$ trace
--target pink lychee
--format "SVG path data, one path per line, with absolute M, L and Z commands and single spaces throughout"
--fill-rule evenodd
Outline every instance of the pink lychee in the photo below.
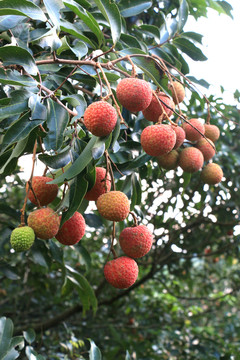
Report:
M 201 169 L 203 165 L 204 161 L 203 155 L 201 151 L 198 149 L 194 147 L 187 147 L 189 148 L 185 148 L 180 152 L 179 161 L 179 165 L 183 170 L 184 171 L 189 173 L 193 173 Z
M 112 105 L 105 101 L 97 101 L 89 105 L 85 111 L 84 116 L 84 123 L 86 127 L 93 135 L 101 137 L 109 135 L 115 127 L 117 122 L 117 113 L 115 109 Z
M 143 115 L 148 121 L 157 122 L 158 122 L 160 117 L 161 120 L 166 119 L 166 115 L 163 115 L 163 109 L 169 117 L 171 116 L 175 107 L 175 105 L 171 98 L 164 93 L 162 92 L 158 92 L 160 93 L 157 93 L 158 98 L 164 102 L 160 101 L 160 105 L 159 103 L 155 96 L 153 96 L 150 105 L 143 111 Z
M 57 213 L 52 209 L 48 207 L 44 208 L 38 209 L 29 214 L 27 222 L 28 222 L 28 226 L 32 228 L 34 230 L 35 234 L 38 238 L 46 240 L 49 239 L 53 238 L 57 233 L 59 229 L 60 221 L 60 219 Z
M 79 212 L 75 212 L 71 218 L 65 222 L 61 228 L 59 230 L 55 237 L 59 242 L 65 245 L 73 245 L 77 243 L 81 240 L 85 233 L 85 228 L 86 226 L 84 218 Z
M 152 125 L 148 126 L 142 131 L 141 138 L 141 144 L 143 149 L 148 155 L 155 156 L 164 155 L 172 150 L 176 142 L 176 134 L 170 125 L 162 124 L 158 124 L 156 125 Z
M 193 118 L 193 119 L 188 120 L 188 124 L 186 121 L 183 125 L 183 129 L 185 130 L 186 135 L 186 139 L 190 141 L 197 141 L 201 139 L 203 133 L 204 135 L 205 131 L 205 128 L 203 123 L 198 119 Z M 192 125 L 194 126 L 191 126 Z
M 114 287 L 120 289 L 126 289 L 133 285 L 135 282 L 138 276 L 138 266 L 134 259 L 124 256 L 123 256 L 107 262 L 104 268 L 104 275 L 107 281 Z
M 153 238 L 152 232 L 144 225 L 139 225 L 137 226 L 124 228 L 120 234 L 119 238 L 119 242 L 122 249 L 125 254 L 130 257 L 135 258 L 139 258 L 147 254 L 150 250 L 152 246 Z
M 106 180 L 105 182 L 106 173 L 106 169 L 102 167 L 96 167 L 96 180 L 94 186 L 86 193 L 85 198 L 89 201 L 96 201 L 100 195 L 109 191 L 110 191 L 111 187 L 111 177 L 109 173 L 107 176 Z

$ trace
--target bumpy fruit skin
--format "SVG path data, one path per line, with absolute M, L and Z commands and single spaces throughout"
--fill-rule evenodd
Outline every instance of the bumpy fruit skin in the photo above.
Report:
M 84 116 L 84 123 L 87 129 L 94 135 L 100 137 L 109 135 L 115 127 L 117 122 L 117 113 L 114 107 L 110 104 L 105 101 L 98 101 L 89 105 L 85 111 Z
M 172 97 L 175 104 L 180 103 L 184 100 L 185 96 L 185 90 L 183 86 L 180 82 L 174 81 L 173 83 L 168 86 L 172 93 Z
M 139 79 L 135 78 L 125 78 L 121 80 L 117 86 L 116 91 L 117 99 L 119 100 L 120 104 L 124 106 L 128 110 L 132 112 L 137 112 L 146 109 L 149 105 L 152 99 L 152 90 L 150 84 L 144 80 Z
M 41 206 L 43 206 L 47 205 L 53 201 L 56 197 L 58 192 L 58 185 L 56 184 L 47 184 L 47 183 L 52 181 L 53 179 L 49 177 L 39 176 L 34 176 L 32 179 L 32 185 L 31 183 L 34 192 Z M 38 205 L 37 201 L 31 189 L 28 194 L 28 198 L 33 204 Z M 26 193 L 28 190 L 28 182 L 26 185 Z
M 223 172 L 221 168 L 218 164 L 214 163 L 208 163 L 203 169 L 201 173 L 201 180 L 205 183 L 210 185 L 214 185 L 220 183 L 223 177 Z
M 148 126 L 142 131 L 141 138 L 141 143 L 142 147 L 147 154 L 151 156 L 158 156 L 166 154 L 172 150 L 176 142 L 176 134 L 170 125 L 160 124 L 158 125 L 152 125 Z
M 35 234 L 32 228 L 28 226 L 23 226 L 16 228 L 12 231 L 10 239 L 10 242 L 13 249 L 18 252 L 25 251 L 29 249 L 33 245 L 35 238 Z
M 204 138 L 201 138 L 196 144 L 196 146 L 202 153 L 204 157 L 204 161 L 207 161 L 211 159 L 215 154 L 215 147 L 213 142 L 209 139 L 208 138 L 209 142 Z
M 158 156 L 157 159 L 158 165 L 163 168 L 167 170 L 172 170 L 177 168 L 179 160 L 179 154 L 177 150 L 173 150 L 168 153 L 164 155 Z
M 181 126 L 172 126 L 172 127 L 176 134 L 176 142 L 174 148 L 175 149 L 179 148 L 183 143 L 186 137 L 186 136 L 185 132 Z
M 196 141 L 200 140 L 202 136 L 203 135 L 200 135 L 205 133 L 205 128 L 204 126 L 199 119 L 190 119 L 188 122 L 190 123 L 201 132 L 201 134 L 190 125 L 191 124 L 185 123 L 183 124 L 183 128 L 185 131 L 186 135 L 186 139 L 190 141 Z
M 179 165 L 182 169 L 184 171 L 189 173 L 193 173 L 196 172 L 202 168 L 204 161 L 203 155 L 200 150 L 194 147 L 189 147 L 182 150 L 179 157 Z
M 73 216 L 63 224 L 63 225 L 58 232 L 55 237 L 59 242 L 65 245 L 73 245 L 77 243 L 81 240 L 85 233 L 85 230 L 86 226 L 84 218 L 79 212 L 75 212 Z
M 219 128 L 215 125 L 207 124 L 203 125 L 205 126 L 205 136 L 214 142 L 220 137 L 220 132 Z
M 100 195 L 101 195 L 111 190 L 111 178 L 109 174 L 108 175 L 106 181 L 106 185 L 107 189 L 106 191 L 105 185 L 105 181 L 104 181 L 106 174 L 106 169 L 101 167 L 96 167 L 96 180 L 94 186 L 86 193 L 85 198 L 86 199 L 89 201 L 96 201 Z
M 120 289 L 126 289 L 133 285 L 135 282 L 138 276 L 138 266 L 134 259 L 124 256 L 115 259 L 107 262 L 104 268 L 104 275 L 107 281 L 114 287 Z
M 129 201 L 127 197 L 123 192 L 119 191 L 111 191 L 101 195 L 97 200 L 97 203 L 96 203 L 98 211 L 102 217 L 108 220 L 115 221 L 121 221 L 125 219 L 128 215 L 130 210 L 130 205 Z
M 150 250 L 152 246 L 153 238 L 153 236 L 150 230 L 144 225 L 137 225 L 139 226 L 132 227 L 128 227 L 122 230 L 119 237 L 119 241 L 121 248 L 126 255 L 133 258 L 138 258 L 142 257 L 147 254 Z
M 49 239 L 53 238 L 58 232 L 60 223 L 60 219 L 57 213 L 55 213 L 53 209 L 47 207 L 45 208 L 38 209 L 30 213 L 28 217 L 28 226 L 29 226 L 34 230 L 35 234 L 38 238 L 46 240 Z
M 143 115 L 148 121 L 157 122 L 159 121 L 159 117 L 161 116 L 161 120 L 166 119 L 166 115 L 163 115 L 162 107 L 170 118 L 173 112 L 174 111 L 170 110 L 175 108 L 175 105 L 170 97 L 168 97 L 165 93 L 161 92 L 160 91 L 157 95 L 160 100 L 161 100 L 166 104 L 165 106 L 161 101 L 162 108 L 159 104 L 155 96 L 153 96 L 150 105 L 143 111 Z M 168 105 L 171 109 L 169 109 L 166 105 Z

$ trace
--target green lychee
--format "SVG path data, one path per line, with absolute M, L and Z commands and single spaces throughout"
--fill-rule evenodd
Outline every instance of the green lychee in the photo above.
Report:
M 33 245 L 35 238 L 35 234 L 32 228 L 28 226 L 21 226 L 19 227 L 14 229 L 11 234 L 10 241 L 12 247 L 15 251 L 19 252 L 28 250 Z
M 104 268 L 104 275 L 107 281 L 114 287 L 120 289 L 126 289 L 133 285 L 135 282 L 138 276 L 138 266 L 134 259 L 124 256 L 123 256 L 107 262 Z
M 46 240 L 49 239 L 53 238 L 58 232 L 60 223 L 60 218 L 57 213 L 55 213 L 53 209 L 52 209 L 48 207 L 44 208 L 38 209 L 30 213 L 28 217 L 28 226 L 29 226 L 34 230 L 35 234 L 38 238 Z

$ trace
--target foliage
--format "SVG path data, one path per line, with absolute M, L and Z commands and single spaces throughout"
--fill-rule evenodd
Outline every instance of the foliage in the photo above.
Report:
M 223 100 L 212 95 L 207 98 L 202 95 L 202 86 L 209 87 L 207 79 L 197 79 L 190 71 L 187 60 L 206 61 L 201 48 L 202 36 L 195 32 L 183 32 L 189 16 L 199 17 L 206 16 L 208 7 L 231 17 L 231 6 L 225 1 L 166 0 L 162 1 L 54 0 L 2 0 L 0 4 L 1 58 L 0 77 L 0 265 L 0 359 L 107 359 L 237 359 L 239 352 L 238 296 L 239 290 L 239 238 L 237 234 L 240 204 L 238 167 L 239 110 L 235 107 L 226 105 Z M 180 110 L 188 117 L 211 118 L 211 122 L 222 130 L 214 161 L 223 167 L 224 181 L 216 186 L 202 185 L 198 172 L 191 176 L 179 170 L 169 172 L 159 168 L 155 160 L 143 152 L 140 143 L 140 132 L 149 124 L 140 113 L 134 115 L 120 107 L 118 123 L 112 134 L 104 138 L 93 136 L 85 128 L 82 120 L 85 109 L 92 102 L 108 95 L 113 102 L 118 79 L 131 75 L 133 63 L 138 75 L 151 83 L 153 89 L 159 88 L 169 94 L 167 84 L 171 76 L 181 80 L 187 89 L 187 96 Z M 137 261 L 140 269 L 138 280 L 131 288 L 122 291 L 111 288 L 104 279 L 103 270 L 111 245 L 112 223 L 100 217 L 95 206 L 84 199 L 87 190 L 94 182 L 95 166 L 105 166 L 108 155 L 112 166 L 116 189 L 124 192 L 131 200 L 131 207 L 140 222 L 153 229 L 155 241 L 150 253 Z M 11 232 L 34 207 L 29 201 L 24 209 L 25 184 L 17 159 L 34 154 L 32 164 L 36 167 L 35 158 L 46 165 L 46 171 L 61 188 L 58 198 L 51 205 L 56 211 L 63 212 L 62 224 L 77 210 L 84 214 L 87 226 L 85 237 L 74 247 L 61 246 L 54 238 L 48 241 L 37 239 L 29 252 L 13 253 L 9 241 Z M 132 225 L 132 218 L 116 224 L 116 240 L 123 227 Z M 177 121 L 177 110 L 172 120 Z M 121 253 L 118 243 L 115 251 Z M 239 100 L 239 93 L 236 89 L 235 96 Z

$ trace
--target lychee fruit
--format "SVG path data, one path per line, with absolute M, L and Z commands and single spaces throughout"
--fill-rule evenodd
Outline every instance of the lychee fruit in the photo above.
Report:
M 175 104 L 180 103 L 184 100 L 185 96 L 185 90 L 183 86 L 180 82 L 176 81 L 173 82 L 168 85 L 168 86 L 171 91 L 173 100 Z
M 220 132 L 219 128 L 215 125 L 207 124 L 203 125 L 205 126 L 205 136 L 214 142 L 220 137 Z
M 85 111 L 84 116 L 84 124 L 89 131 L 94 135 L 100 137 L 106 136 L 110 134 L 116 126 L 117 120 L 117 113 L 115 109 L 112 105 L 105 101 L 98 101 L 89 105 Z
M 114 287 L 120 289 L 126 289 L 133 285 L 135 282 L 138 276 L 138 266 L 135 260 L 126 256 L 123 256 L 107 262 L 105 266 L 104 267 L 104 275 L 107 281 Z
M 106 169 L 102 167 L 96 167 L 96 178 L 94 186 L 86 193 L 85 198 L 86 199 L 89 201 L 96 201 L 99 196 L 106 192 L 110 191 L 111 187 L 111 177 L 109 173 L 107 176 L 106 180 L 105 182 L 106 173 Z
M 129 201 L 127 197 L 123 192 L 119 191 L 110 191 L 106 193 L 99 196 L 96 203 L 99 214 L 104 218 L 108 220 L 115 221 L 121 221 L 125 219 L 128 215 L 130 210 L 130 205 Z
M 187 147 L 189 148 L 185 148 L 180 152 L 179 159 L 179 165 L 182 169 L 184 171 L 189 173 L 193 173 L 201 169 L 203 165 L 204 161 L 203 155 L 201 151 L 198 149 L 194 147 Z
M 204 157 L 204 161 L 207 161 L 211 159 L 215 154 L 215 147 L 213 142 L 209 139 L 208 138 L 208 142 L 205 138 L 202 137 L 196 144 L 196 146 L 202 153 Z
M 186 135 L 186 139 L 190 141 L 197 141 L 201 139 L 203 133 L 204 135 L 205 131 L 205 128 L 203 123 L 198 119 L 193 118 L 195 119 L 189 119 L 188 124 L 186 121 L 183 125 L 183 129 L 185 130 Z M 193 125 L 194 127 L 190 126 Z M 200 132 L 200 133 L 198 132 L 199 130 Z
M 48 184 L 49 181 L 50 183 L 53 179 L 49 177 L 41 176 L 33 176 L 31 183 L 32 189 L 31 188 L 28 194 L 28 198 L 33 204 L 38 205 L 38 203 L 42 206 L 48 205 L 50 203 L 56 198 L 58 191 L 58 185 L 56 184 Z M 26 193 L 28 190 L 29 184 L 27 182 L 26 187 Z M 37 202 L 36 198 L 37 196 L 38 201 L 38 202 Z
M 73 245 L 77 243 L 81 240 L 85 233 L 85 228 L 86 226 L 84 218 L 79 212 L 75 212 L 71 218 L 65 222 L 59 230 L 55 237 L 59 242 L 65 245 Z
M 53 209 L 52 209 L 48 207 L 44 208 L 38 209 L 30 213 L 28 217 L 28 226 L 32 228 L 34 230 L 35 234 L 38 238 L 46 240 L 49 239 L 53 238 L 58 232 L 60 224 L 60 219 L 57 213 L 55 213 Z
M 167 170 L 169 170 L 176 169 L 178 165 L 179 159 L 179 154 L 177 150 L 173 150 L 168 153 L 164 155 L 159 156 L 156 158 L 159 166 Z
M 172 127 L 176 134 L 176 142 L 174 148 L 175 149 L 179 148 L 183 143 L 186 137 L 186 136 L 185 132 L 181 126 L 172 126 Z
M 137 112 L 146 109 L 149 105 L 152 99 L 152 90 L 150 84 L 144 80 L 139 79 L 135 78 L 123 78 L 117 86 L 116 91 L 117 98 L 121 105 L 122 105 L 128 110 L 132 112 Z
M 122 230 L 119 237 L 119 241 L 121 248 L 126 255 L 133 258 L 139 258 L 147 254 L 150 250 L 152 246 L 153 238 L 152 232 L 144 225 L 139 225 L 132 227 L 128 227 Z
M 175 105 L 171 98 L 164 93 L 162 92 L 158 92 L 160 93 L 157 93 L 158 98 L 164 102 L 161 102 L 160 100 L 161 106 L 155 96 L 153 96 L 150 104 L 143 112 L 143 117 L 149 121 L 156 122 L 158 122 L 160 117 L 161 121 L 162 120 L 167 118 L 167 116 L 163 114 L 163 108 L 169 118 L 171 116 L 175 107 Z
M 148 155 L 155 156 L 164 155 L 172 150 L 176 142 L 176 133 L 170 125 L 162 124 L 158 124 L 156 125 L 152 125 L 148 126 L 142 131 L 141 138 L 141 144 L 143 149 Z
M 220 183 L 223 177 L 223 172 L 221 168 L 218 164 L 214 163 L 208 163 L 203 169 L 201 173 L 201 179 L 205 184 L 214 185 Z
M 32 228 L 28 226 L 21 226 L 19 227 L 14 229 L 11 234 L 10 241 L 12 247 L 15 251 L 19 252 L 28 250 L 33 245 L 35 238 L 35 234 Z

